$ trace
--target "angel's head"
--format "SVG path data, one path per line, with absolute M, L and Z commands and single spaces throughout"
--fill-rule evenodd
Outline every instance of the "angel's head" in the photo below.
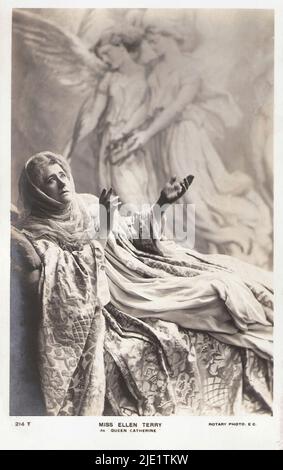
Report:
M 140 28 L 128 26 L 122 28 L 122 27 L 106 30 L 92 50 L 111 70 L 119 70 L 125 61 L 132 60 L 136 60 L 139 56 L 142 39 L 142 32 Z
M 145 33 L 145 38 L 148 43 L 157 56 L 160 57 L 164 55 L 168 50 L 172 50 L 173 54 L 176 48 L 183 48 L 184 44 L 191 41 L 195 33 L 193 25 L 194 20 L 191 13 L 189 14 L 183 10 L 161 10 L 157 11 L 153 9 L 148 9 L 143 18 L 143 25 Z
M 148 26 L 145 31 L 145 36 L 148 43 L 157 56 L 160 57 L 164 55 L 169 50 L 182 45 L 185 38 L 179 35 L 175 30 L 170 27 L 160 26 L 161 27 L 153 26 Z

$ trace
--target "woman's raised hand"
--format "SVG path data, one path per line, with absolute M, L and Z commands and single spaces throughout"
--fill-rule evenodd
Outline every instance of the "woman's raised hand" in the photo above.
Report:
M 181 180 L 177 180 L 177 177 L 175 176 L 172 177 L 169 182 L 168 181 L 163 189 L 162 189 L 158 203 L 160 206 L 173 203 L 183 196 L 188 189 L 194 179 L 194 175 L 190 175 Z

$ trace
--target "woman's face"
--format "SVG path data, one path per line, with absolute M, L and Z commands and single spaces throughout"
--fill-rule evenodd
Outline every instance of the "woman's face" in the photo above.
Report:
M 123 60 L 123 56 L 125 52 L 125 48 L 121 45 L 116 45 L 106 44 L 99 47 L 98 52 L 99 56 L 104 63 L 112 70 L 118 70 L 122 64 Z
M 72 186 L 70 181 L 67 175 L 59 164 L 50 164 L 43 169 L 42 180 L 40 188 L 45 194 L 59 202 L 64 203 L 71 201 L 73 193 Z
M 157 56 L 159 57 L 163 56 L 166 51 L 166 37 L 158 33 L 155 33 L 151 32 L 147 34 L 146 38 L 148 43 Z

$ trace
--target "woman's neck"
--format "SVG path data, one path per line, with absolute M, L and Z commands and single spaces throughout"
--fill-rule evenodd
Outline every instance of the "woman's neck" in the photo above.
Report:
M 119 72 L 126 75 L 130 75 L 134 74 L 137 70 L 138 66 L 139 65 L 135 63 L 130 56 L 125 56 L 124 60 L 119 68 Z

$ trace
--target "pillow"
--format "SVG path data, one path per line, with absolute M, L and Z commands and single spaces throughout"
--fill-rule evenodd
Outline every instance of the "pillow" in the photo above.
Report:
M 12 263 L 13 261 L 18 269 L 24 268 L 30 271 L 36 270 L 41 268 L 41 260 L 31 242 L 27 238 L 24 234 L 22 234 L 19 230 L 12 226 L 11 231 L 11 251 Z

